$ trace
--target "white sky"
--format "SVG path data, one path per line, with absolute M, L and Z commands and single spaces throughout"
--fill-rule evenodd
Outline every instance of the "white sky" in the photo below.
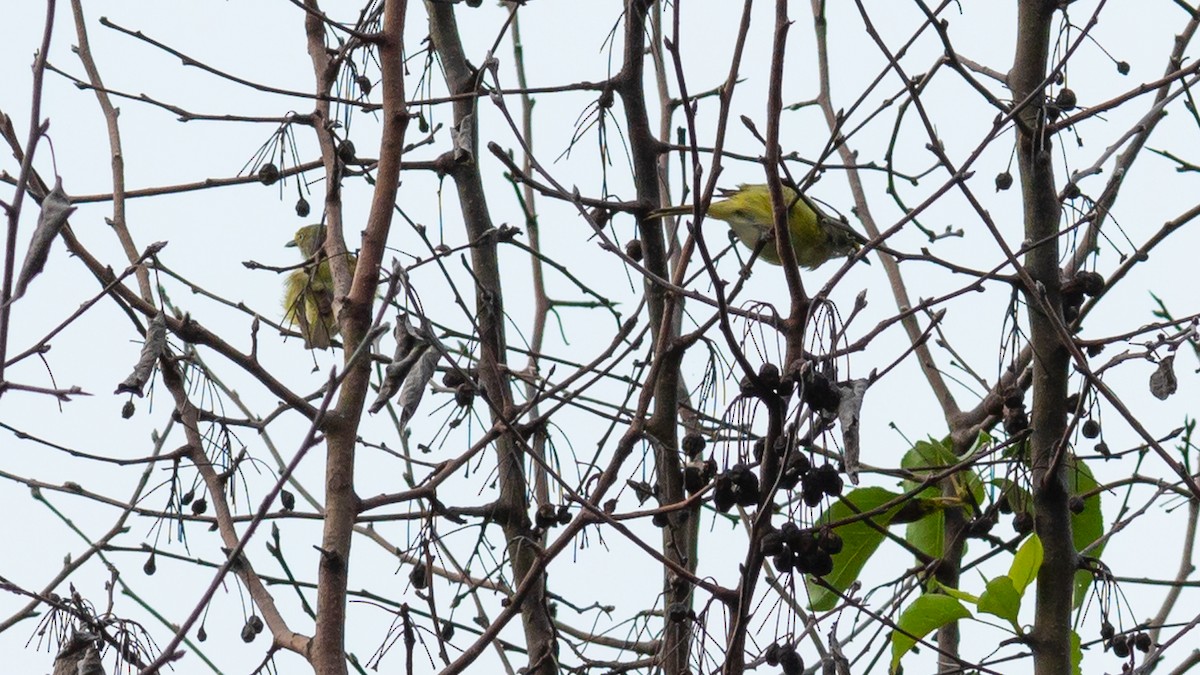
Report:
M 194 112 L 276 116 L 310 109 L 304 100 L 253 92 L 181 65 L 177 59 L 97 24 L 101 15 L 246 79 L 304 92 L 312 87 L 299 10 L 285 2 L 92 2 L 86 6 L 93 52 L 108 88 L 164 100 Z M 129 201 L 127 220 L 139 247 L 165 239 L 164 264 L 212 291 L 278 319 L 279 279 L 269 272 L 247 270 L 241 263 L 291 264 L 295 253 L 280 246 L 303 221 L 294 216 L 295 182 L 282 188 L 251 185 Z M 128 422 L 119 417 L 125 397 L 108 394 L 135 363 L 140 346 L 123 313 L 104 301 L 57 338 L 44 364 L 31 359 L 7 372 L 14 381 L 42 386 L 79 386 L 94 395 L 59 407 L 48 398 L 9 392 L 0 408 L 0 420 L 61 445 L 121 457 L 146 456 L 171 407 L 160 386 Z M 178 123 L 169 112 L 124 99 L 119 104 L 129 189 L 235 175 L 275 128 L 269 124 Z M 1168 0 L 1110 4 L 1067 75 L 1083 106 L 1098 103 L 1160 76 L 1184 14 Z M 533 2 L 520 14 L 530 83 L 536 87 L 603 79 L 620 60 L 605 49 L 604 38 L 619 18 L 618 2 Z M 1200 236 L 1189 226 L 1121 284 L 1084 328 L 1085 338 L 1118 333 L 1152 321 L 1151 290 L 1178 315 L 1196 312 L 1194 255 Z M 111 191 L 105 126 L 93 96 L 48 73 L 42 108 L 66 191 L 73 196 Z M 0 576 L 26 588 L 39 588 L 86 545 L 18 482 L 0 481 L 0 535 L 16 553 L 0 557 Z M 551 585 L 577 604 L 613 603 L 622 618 L 658 591 L 659 573 L 651 561 L 608 532 L 601 547 L 592 532 L 585 549 L 551 567 Z M 907 447 L 890 423 L 913 440 L 946 432 L 935 402 L 911 361 L 870 390 L 864 410 L 864 462 L 894 466 Z M 538 95 L 534 143 L 538 158 L 564 184 L 596 197 L 602 190 L 594 133 L 557 163 L 593 94 Z M 1136 242 L 1195 204 L 1194 177 L 1145 152 L 1126 181 L 1114 218 Z M 544 249 L 630 313 L 639 290 L 599 248 L 572 207 L 539 199 Z M 14 307 L 9 355 L 25 349 L 96 292 L 95 282 L 59 245 L 27 297 Z M 688 3 L 681 54 L 691 93 L 711 89 L 725 78 L 740 2 Z M 23 139 L 28 130 L 30 69 L 45 13 L 41 3 L 10 3 L 0 36 L 0 102 Z M 68 480 L 123 500 L 138 475 L 74 460 L 0 431 L 0 470 L 57 484 Z M 1120 534 L 1104 555 L 1116 574 L 1162 578 L 1174 575 L 1183 510 L 1154 508 L 1146 520 Z M 986 379 L 995 379 L 1007 293 L 998 289 L 949 303 L 945 335 Z M 922 99 L 950 156 L 959 164 L 990 130 L 994 115 L 958 78 L 944 71 Z M 851 3 L 829 3 L 835 104 L 847 108 L 886 63 L 863 31 Z M 969 3 L 946 14 L 960 54 L 1003 73 L 1011 63 L 1014 3 Z M 1179 357 L 1180 394 L 1162 403 L 1144 391 L 1152 364 L 1133 360 L 1105 379 L 1158 436 L 1195 414 L 1195 362 L 1190 354 Z M 754 155 L 761 149 L 736 119 L 747 114 L 763 129 L 773 6 L 759 2 L 732 112 L 728 149 Z M 124 580 L 171 621 L 181 621 L 212 573 L 161 559 L 156 577 L 141 575 L 142 555 L 115 554 Z M 966 266 L 989 267 L 1001 258 L 998 247 L 955 190 L 922 217 L 928 228 L 964 228 L 963 238 L 938 241 L 932 252 Z M 1086 123 L 1056 142 L 1058 180 L 1064 184 L 1063 156 L 1072 170 L 1089 166 L 1148 109 L 1147 97 Z M 207 654 L 229 672 L 249 671 L 262 657 L 266 638 L 242 646 L 238 590 L 229 583 L 209 612 Z M 435 177 L 405 173 L 398 201 L 409 215 L 455 246 L 464 242 L 451 185 L 438 197 Z M 1011 132 L 982 155 L 970 183 L 1013 246 L 1021 240 L 1019 193 L 994 193 L 990 183 L 1009 163 Z M 613 320 L 567 307 L 549 328 L 549 351 L 585 362 L 611 340 Z M 785 102 L 807 100 L 815 94 L 813 38 L 807 3 L 793 3 Z M 355 541 L 352 585 L 418 604 L 389 553 L 363 538 Z M 871 303 L 852 333 L 859 335 L 895 310 L 879 263 L 852 271 L 832 295 L 845 314 L 864 287 Z M 262 363 L 299 391 L 313 391 L 323 380 L 297 339 L 283 342 L 269 330 L 259 335 Z M 250 318 L 167 282 L 172 301 L 248 349 Z M 707 522 L 701 573 L 734 585 L 745 536 Z M 83 205 L 70 221 L 82 242 L 119 269 L 123 258 L 104 219 L 108 204 Z M 814 158 L 829 135 L 814 107 L 783 114 L 783 149 Z M 476 10 L 457 5 L 469 59 L 481 64 L 505 14 L 491 2 Z M 528 264 L 516 250 L 503 259 L 513 345 L 529 327 Z M 12 672 L 49 672 L 52 656 L 27 645 L 33 621 L 0 635 L 0 651 Z M 1197 162 L 1196 121 L 1177 105 L 1149 145 Z M 865 2 L 890 48 L 896 49 L 921 21 L 908 2 Z M 909 109 L 895 150 L 900 172 L 917 175 L 932 165 L 927 138 Z M 117 512 L 61 493 L 48 499 L 93 538 L 109 528 Z M 364 496 L 398 489 L 400 466 L 376 452 L 363 451 L 358 492 Z M 353 613 L 350 648 L 364 661 L 383 638 L 388 615 L 360 605 Z M 579 415 L 561 419 L 558 451 L 590 458 L 604 429 Z M 499 177 L 504 167 L 481 151 L 495 223 L 521 224 L 517 203 Z M 897 108 L 893 105 L 854 138 L 860 161 L 883 163 Z M 301 577 L 313 578 L 315 521 L 284 526 L 289 562 Z M 54 65 L 81 76 L 68 3 L 60 2 L 50 59 Z M 209 352 L 203 356 L 259 415 L 270 411 L 274 398 Z M 904 350 L 903 334 L 895 328 L 852 362 L 848 376 L 862 377 Z M 945 293 L 965 280 L 913 264 L 904 268 L 913 298 Z M 620 199 L 632 196 L 622 139 L 611 122 L 607 188 Z M 431 314 L 463 329 L 431 269 L 413 277 Z M 741 297 L 786 306 L 786 292 L 776 269 L 760 268 Z M 879 173 L 865 173 L 874 218 L 886 227 L 901 216 Z M 189 549 L 158 539 L 177 553 L 219 560 L 218 540 L 199 527 L 188 526 Z M 413 440 L 426 441 L 446 418 L 445 395 L 426 398 Z M 843 175 L 831 170 L 812 192 L 849 215 L 850 197 Z M 270 438 L 289 457 L 306 428 L 297 414 L 271 425 Z M 72 579 L 85 597 L 102 603 L 107 572 L 94 560 Z M 925 73 L 942 49 L 928 33 L 905 56 L 910 76 Z M 1124 587 L 1135 622 L 1155 613 L 1161 592 L 1151 587 Z M 353 182 L 346 189 L 347 232 L 357 231 L 366 213 L 366 189 Z M 502 119 L 483 101 L 481 138 L 516 147 Z M 1104 409 L 1105 438 L 1115 450 L 1138 443 L 1120 417 Z M 376 122 L 360 114 L 350 130 L 361 155 L 375 155 Z M 248 477 L 260 491 L 272 476 L 262 440 L 243 430 L 240 440 L 266 462 Z M 914 206 L 942 184 L 942 171 L 902 188 L 905 202 Z M 877 581 L 895 576 L 908 557 L 895 546 L 869 573 Z M 761 181 L 761 167 L 729 161 L 721 184 Z M 854 126 L 901 85 L 890 75 L 852 120 Z M 163 643 L 169 636 L 128 598 L 117 596 L 116 613 L 144 619 Z M 425 35 L 424 7 L 410 3 L 408 40 L 415 46 Z M 403 251 L 419 251 L 416 236 L 398 220 L 389 244 Z M 704 144 L 714 133 L 716 104 L 707 98 L 697 115 Z M 387 419 L 369 420 L 363 435 L 398 446 Z M 304 485 L 319 492 L 321 468 L 315 452 L 300 470 Z M 297 631 L 310 629 L 290 593 L 275 588 Z M 475 437 L 463 425 L 433 461 L 456 453 Z M 249 547 L 253 561 L 263 573 L 279 573 L 259 539 Z M 1084 672 L 1120 669 L 1116 659 L 1091 650 Z M 497 53 L 505 86 L 516 86 L 508 40 Z M 466 501 L 491 499 L 475 477 L 457 482 Z M 402 523 L 379 528 L 393 544 L 404 546 L 415 532 Z M 928 243 L 910 227 L 890 244 L 914 252 Z M 1131 462 L 1093 465 L 1102 481 L 1129 474 Z M 154 542 L 149 520 L 140 520 L 121 543 Z M 18 251 L 23 251 L 37 212 L 27 200 Z M 1117 254 L 1105 245 L 1095 268 L 1106 275 L 1116 267 Z M 1085 194 L 1096 195 L 1112 163 L 1080 184 Z M 296 138 L 304 161 L 315 157 L 314 138 L 300 130 Z M 999 631 L 967 627 L 986 646 L 1006 637 Z M 54 175 L 47 143 L 35 163 L 42 176 Z M 1095 2 L 1073 4 L 1072 20 L 1083 26 Z M 732 383 L 717 387 L 716 414 L 737 391 Z M 444 130 L 435 144 L 412 154 L 429 160 L 446 147 Z M 1106 496 L 1106 521 L 1113 521 L 1124 492 Z M 3 594 L 0 615 L 6 618 L 25 601 Z M 688 364 L 690 384 L 698 383 L 703 363 L 698 352 Z M 1097 44 L 1133 67 L 1123 78 Z M 294 655 L 276 660 L 284 673 L 303 668 Z M 614 224 L 620 237 L 631 236 L 632 220 L 625 216 Z M 1150 458 L 1143 473 L 1168 476 L 1160 461 Z M 423 62 L 415 58 L 407 85 L 413 93 Z M 551 295 L 578 299 L 557 277 Z M 387 673 L 402 667 L 399 650 L 383 661 Z M 1095 639 L 1095 611 L 1081 629 L 1085 640 Z M 145 506 L 163 508 L 166 491 L 150 494 Z M 316 362 L 325 371 L 341 357 L 318 353 Z M 816 288 L 833 266 L 804 276 Z M 454 617 L 467 622 L 475 611 L 465 601 Z M 449 109 L 438 108 L 429 119 L 449 125 Z M 984 582 L 968 575 L 963 588 L 978 593 Z M 309 198 L 316 213 L 323 198 L 319 182 Z M 976 399 L 961 386 L 954 391 L 965 407 Z M 188 660 L 178 672 L 204 672 L 198 661 Z M 210 392 L 196 386 L 197 402 L 211 403 Z M 916 673 L 928 655 L 905 662 Z M 637 505 L 625 490 L 620 509 Z M 1141 491 L 1129 503 L 1135 509 L 1149 493 Z M 672 187 L 681 182 L 672 156 Z M 166 447 L 182 443 L 176 429 Z M 0 169 L 18 172 L 10 157 Z M 469 547 L 474 530 L 458 539 Z

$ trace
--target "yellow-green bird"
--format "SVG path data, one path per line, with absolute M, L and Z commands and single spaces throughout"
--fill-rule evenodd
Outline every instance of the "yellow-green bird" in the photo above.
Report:
M 866 239 L 850 228 L 847 224 L 824 213 L 812 200 L 784 185 L 782 192 L 784 202 L 791 205 L 788 215 L 790 241 L 797 264 L 808 269 L 815 269 L 832 258 L 847 257 L 857 252 Z M 719 189 L 720 199 L 710 203 L 707 216 L 727 223 L 741 242 L 753 251 L 763 239 L 768 239 L 758 256 L 771 264 L 782 264 L 775 245 L 771 240 L 774 233 L 773 209 L 768 188 L 766 184 L 741 184 L 735 190 Z M 692 214 L 694 209 L 690 204 L 656 210 L 650 213 L 650 217 Z
M 331 344 L 331 339 L 339 333 L 339 328 L 333 308 L 334 291 L 329 262 L 325 258 L 322 247 L 326 230 L 321 224 L 302 226 L 285 246 L 298 248 L 307 263 L 304 267 L 291 272 L 286 280 L 283 302 L 285 323 L 298 326 L 307 349 L 327 349 Z M 350 263 L 353 271 L 356 258 L 351 254 Z

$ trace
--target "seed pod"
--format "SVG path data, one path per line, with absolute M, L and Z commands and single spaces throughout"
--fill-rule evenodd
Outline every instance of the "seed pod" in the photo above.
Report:
M 415 589 L 422 589 L 426 588 L 428 584 L 427 571 L 424 564 L 419 564 L 414 567 L 410 573 L 409 578 L 412 585 Z
M 687 457 L 693 459 L 703 451 L 706 445 L 706 441 L 704 437 L 696 433 L 688 433 L 683 438 L 681 442 L 681 447 Z
M 685 603 L 681 602 L 670 603 L 668 610 L 668 620 L 673 623 L 681 623 L 689 618 L 689 608 Z
M 684 484 L 686 491 L 690 495 L 702 490 L 706 483 L 703 479 L 703 464 L 689 463 L 684 468 Z
M 280 171 L 274 163 L 268 162 L 260 166 L 257 175 L 258 179 L 263 185 L 268 186 L 272 185 L 278 181 L 280 177 Z
M 285 489 L 280 491 L 280 498 L 282 509 L 285 511 L 290 511 L 294 510 L 295 504 L 295 495 L 288 490 Z
M 1085 500 L 1080 495 L 1073 495 L 1069 498 L 1068 507 L 1072 513 L 1077 515 L 1081 513 L 1085 510 Z
M 1135 636 L 1134 641 L 1136 648 L 1143 653 L 1148 653 L 1153 645 L 1151 637 L 1148 633 L 1142 632 Z
M 734 469 L 732 477 L 737 504 L 744 507 L 756 506 L 759 502 L 761 494 L 759 480 L 756 474 L 746 466 L 738 464 Z
M 774 667 L 779 665 L 780 647 L 777 643 L 773 643 L 767 647 L 764 653 L 764 658 L 767 664 Z
M 443 385 L 448 388 L 456 388 L 468 381 L 464 372 L 456 368 L 452 368 L 444 373 L 441 380 Z
M 356 158 L 356 149 L 354 143 L 348 139 L 344 139 L 338 144 L 337 151 L 338 158 L 344 163 L 348 164 L 354 162 Z
M 468 382 L 460 385 L 456 388 L 455 395 L 455 401 L 458 406 L 463 408 L 470 407 L 473 403 L 475 392 L 473 385 Z
M 810 507 L 815 507 L 821 503 L 824 498 L 825 493 L 815 481 L 804 481 L 802 484 L 802 498 L 805 504 Z
M 1075 108 L 1077 104 L 1077 97 L 1074 91 L 1069 88 L 1064 88 L 1058 92 L 1055 98 L 1055 103 L 1061 110 L 1071 110 Z
M 844 483 L 835 466 L 829 463 L 826 463 L 817 469 L 819 483 L 823 492 L 834 497 L 839 496 L 842 492 L 844 487 Z
M 1088 419 L 1083 424 L 1081 428 L 1081 434 L 1086 438 L 1093 439 L 1099 436 L 1101 431 L 1100 423 L 1093 419 Z
M 765 532 L 759 543 L 759 549 L 761 554 L 765 557 L 773 556 L 782 553 L 785 549 L 785 543 L 784 538 L 779 530 L 770 530 Z
M 827 552 L 818 550 L 812 554 L 813 558 L 813 563 L 810 568 L 810 573 L 818 577 L 822 577 L 832 572 L 834 568 L 832 556 Z
M 1034 528 L 1034 519 L 1031 513 L 1025 511 L 1015 513 L 1012 523 L 1014 530 L 1023 535 L 1032 532 Z
M 642 243 L 640 239 L 632 239 L 625 244 L 625 254 L 631 259 L 636 262 L 640 262 L 644 256 Z
M 205 499 L 202 497 L 191 503 L 191 510 L 194 515 L 201 515 L 205 513 L 207 509 L 207 504 Z
M 1013 184 L 1013 176 L 1007 170 L 997 175 L 995 179 L 995 185 L 996 191 L 1005 191 L 1011 188 Z
M 721 512 L 728 512 L 736 502 L 737 498 L 734 492 L 733 483 L 728 473 L 723 473 L 717 477 L 713 492 L 713 504 L 716 509 Z
M 764 363 L 759 369 L 758 374 L 759 378 L 765 386 L 772 389 L 776 389 L 780 383 L 780 373 L 779 369 L 776 365 L 769 363 Z
M 789 550 L 785 548 L 773 557 L 772 561 L 774 566 L 779 573 L 785 574 L 793 570 L 795 565 L 795 559 L 793 553 Z
M 835 555 L 843 550 L 843 540 L 836 532 L 827 527 L 823 527 L 817 540 L 819 549 L 831 555 Z
M 1025 431 L 1029 426 L 1028 416 L 1024 407 L 1019 408 L 1004 408 L 1002 419 L 1004 429 L 1007 434 L 1013 435 Z
M 841 401 L 840 391 L 830 383 L 828 379 L 822 374 L 813 370 L 806 370 L 803 374 L 803 381 L 802 400 L 813 409 L 832 413 L 837 411 Z
M 804 663 L 802 659 L 794 648 L 789 647 L 780 650 L 779 659 L 779 664 L 784 675 L 800 675 L 804 669 Z
M 1006 389 L 1003 393 L 1003 403 L 1004 407 L 1013 408 L 1024 408 L 1024 391 L 1019 387 L 1014 386 Z
M 557 511 L 553 504 L 546 503 L 539 506 L 535 514 L 535 522 L 536 526 L 543 529 L 547 529 L 557 524 Z
M 797 535 L 792 539 L 788 540 L 789 547 L 798 555 L 807 555 L 815 552 L 818 548 L 819 544 L 817 536 L 809 529 L 798 530 Z

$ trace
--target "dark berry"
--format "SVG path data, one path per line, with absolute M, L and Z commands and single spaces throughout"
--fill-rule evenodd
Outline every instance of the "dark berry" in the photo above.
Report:
M 779 665 L 780 646 L 776 643 L 773 643 L 768 646 L 764 653 L 764 658 L 767 664 L 773 667 Z
M 356 149 L 354 144 L 350 139 L 345 139 L 338 144 L 337 151 L 338 158 L 344 163 L 351 163 L 355 161 L 356 155 Z
M 411 570 L 409 577 L 412 586 L 417 589 L 424 589 L 428 585 L 427 570 L 423 564 L 418 564 Z
M 1140 651 L 1144 653 L 1148 653 L 1153 645 L 1151 637 L 1148 633 L 1143 632 L 1137 634 L 1134 639 L 1135 646 Z
M 828 528 L 822 528 L 817 541 L 819 549 L 831 555 L 835 555 L 843 550 L 843 540 L 836 532 Z
M 641 241 L 638 239 L 632 239 L 625 244 L 625 252 L 628 257 L 635 262 L 640 262 L 643 258 L 643 247 Z
M 795 649 L 789 647 L 781 650 L 779 656 L 779 664 L 784 675 L 800 675 L 804 669 L 804 662 Z
M 1023 535 L 1032 532 L 1034 527 L 1034 519 L 1031 513 L 1023 511 L 1015 514 L 1013 518 L 1012 525 L 1015 531 Z
M 681 447 L 688 458 L 694 458 L 704 450 L 706 443 L 704 437 L 699 434 L 693 433 L 689 433 L 682 438 Z
M 784 550 L 784 539 L 781 532 L 773 530 L 765 533 L 760 541 L 760 553 L 765 556 L 772 556 L 777 555 Z
M 1005 191 L 1011 188 L 1013 184 L 1013 176 L 1008 171 L 1004 171 L 996 176 L 995 181 L 995 185 L 996 191 Z
M 266 162 L 259 168 L 257 176 L 259 181 L 264 185 L 268 186 L 272 185 L 278 181 L 280 177 L 280 171 L 274 163 Z

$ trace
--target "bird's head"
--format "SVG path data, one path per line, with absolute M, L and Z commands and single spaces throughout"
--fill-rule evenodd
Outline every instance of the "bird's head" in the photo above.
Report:
M 859 251 L 867 241 L 864 237 L 855 231 L 843 220 L 836 220 L 822 214 L 822 228 L 826 234 L 826 243 L 830 252 L 829 258 L 850 257 Z M 860 260 L 869 265 L 869 259 L 865 257 Z
M 286 243 L 285 246 L 290 247 L 297 247 L 305 258 L 309 258 L 313 256 L 324 241 L 325 233 L 325 228 L 320 223 L 303 226 L 297 230 L 292 240 Z

